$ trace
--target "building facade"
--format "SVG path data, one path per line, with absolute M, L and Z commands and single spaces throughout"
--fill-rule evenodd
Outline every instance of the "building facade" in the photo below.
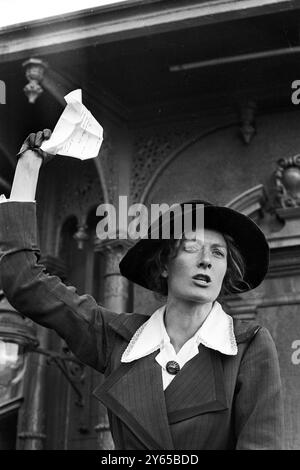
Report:
M 102 241 L 96 236 L 97 208 L 102 203 L 118 204 L 120 196 L 127 196 L 128 205 L 141 202 L 146 205 L 178 202 L 198 198 L 229 206 L 252 217 L 266 234 L 271 250 L 270 270 L 264 283 L 251 293 L 225 298 L 226 309 L 232 316 L 261 323 L 269 329 L 277 345 L 285 396 L 285 448 L 300 449 L 300 206 L 300 108 L 297 101 L 300 47 L 299 23 L 300 6 L 292 0 L 241 0 L 207 1 L 130 0 L 122 3 L 23 25 L 4 28 L 0 31 L 0 79 L 5 84 L 6 102 L 0 105 L 0 190 L 8 196 L 15 166 L 15 155 L 27 133 L 47 127 L 53 128 L 64 106 L 63 96 L 75 88 L 83 89 L 83 101 L 104 128 L 105 138 L 98 157 L 84 162 L 58 156 L 42 169 L 37 194 L 39 230 L 42 258 L 48 270 L 77 287 L 79 293 L 89 293 L 106 306 L 118 312 L 126 311 L 150 314 L 161 303 L 150 291 L 129 284 L 118 272 L 118 263 L 130 245 L 128 240 L 119 239 Z M 91 394 L 102 378 L 100 374 L 75 362 L 61 361 L 43 353 L 32 352 L 26 355 L 19 379 L 12 389 L 12 381 L 4 378 L 0 385 L 0 448 L 31 449 L 108 449 L 113 447 L 105 410 Z M 40 349 L 69 356 L 66 346 L 52 331 L 35 327 Z M 2 312 L 10 308 L 2 298 Z

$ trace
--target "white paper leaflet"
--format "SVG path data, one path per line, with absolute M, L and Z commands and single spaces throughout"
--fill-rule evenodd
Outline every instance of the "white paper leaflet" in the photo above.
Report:
M 103 139 L 103 129 L 91 113 L 82 103 L 82 91 L 79 89 L 71 92 L 64 97 L 67 104 L 54 129 L 50 139 L 44 142 L 41 146 L 42 150 L 51 154 L 57 154 L 77 158 L 83 160 L 96 157 L 98 155 Z

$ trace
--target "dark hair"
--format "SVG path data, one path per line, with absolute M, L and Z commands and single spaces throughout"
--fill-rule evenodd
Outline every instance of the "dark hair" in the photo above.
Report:
M 182 239 L 171 239 L 167 240 L 162 240 L 158 247 L 148 259 L 146 263 L 146 275 L 148 288 L 154 291 L 165 297 L 168 295 L 168 283 L 167 278 L 163 277 L 162 273 L 166 267 L 170 259 L 176 257 L 176 256 L 181 245 Z M 250 287 L 244 280 L 245 268 L 245 262 L 233 238 L 229 235 L 222 233 L 223 236 L 226 242 L 227 248 L 227 269 L 224 278 L 220 296 L 232 293 L 242 293 Z
M 226 242 L 227 248 L 227 268 L 226 273 L 224 277 L 223 283 L 220 295 L 224 295 L 232 293 L 241 293 L 250 288 L 249 284 L 244 280 L 244 278 L 246 267 L 245 261 L 234 239 L 229 235 L 223 233 L 223 236 Z

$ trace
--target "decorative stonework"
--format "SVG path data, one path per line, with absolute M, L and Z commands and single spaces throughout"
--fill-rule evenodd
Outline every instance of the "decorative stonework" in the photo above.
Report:
M 88 226 L 87 224 L 83 222 L 82 224 L 78 223 L 77 230 L 73 237 L 76 241 L 79 249 L 83 249 L 84 245 L 84 244 L 88 239 L 89 241 Z
M 256 133 L 256 127 L 255 118 L 257 107 L 256 102 L 249 100 L 241 106 L 240 117 L 241 121 L 240 126 L 240 132 L 242 139 L 246 145 L 249 145 L 253 138 Z
M 43 81 L 45 70 L 47 67 L 47 63 L 40 59 L 36 58 L 30 58 L 22 64 L 25 69 L 25 74 L 28 81 L 24 88 L 24 92 L 28 99 L 29 103 L 34 104 L 38 97 L 43 93 L 43 89 L 40 84 Z
M 133 165 L 131 177 L 131 185 L 130 194 L 132 202 L 138 202 L 148 181 L 155 171 L 164 160 L 187 140 L 199 134 L 199 122 L 194 121 L 190 122 L 184 122 L 178 123 L 160 128 L 155 127 L 145 130 L 141 130 L 136 134 L 134 150 Z
M 281 159 L 277 161 L 278 166 L 275 174 L 275 178 L 277 197 L 281 208 L 300 207 L 300 155 L 294 155 L 296 156 Z
M 261 215 L 265 210 L 267 203 L 267 195 L 264 186 L 260 184 L 246 191 L 235 198 L 228 203 L 227 206 L 250 217 L 257 222 L 260 219 Z
M 291 277 L 300 275 L 300 245 L 292 247 L 289 247 L 277 250 L 273 250 L 271 256 L 270 264 L 268 272 L 268 278 L 276 278 L 289 276 Z
M 95 239 L 95 251 L 100 251 L 106 255 L 107 257 L 106 267 L 105 271 L 107 275 L 116 274 L 120 274 L 119 267 L 119 263 L 130 247 L 134 244 L 128 240 L 112 239 L 105 240 Z
M 75 215 L 79 221 L 82 217 L 82 214 L 86 214 L 87 212 L 92 206 L 100 204 L 102 200 L 101 188 L 98 179 L 95 174 L 95 169 L 92 162 L 84 162 L 80 168 L 72 169 L 66 169 L 69 174 L 64 184 L 65 190 L 61 192 L 59 203 L 59 217 L 62 219 L 70 215 Z

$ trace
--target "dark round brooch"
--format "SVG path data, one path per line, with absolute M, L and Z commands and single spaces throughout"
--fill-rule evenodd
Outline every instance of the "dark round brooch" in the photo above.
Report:
M 168 373 L 172 375 L 176 375 L 180 370 L 180 368 L 179 364 L 175 361 L 169 361 L 166 365 L 166 369 Z

